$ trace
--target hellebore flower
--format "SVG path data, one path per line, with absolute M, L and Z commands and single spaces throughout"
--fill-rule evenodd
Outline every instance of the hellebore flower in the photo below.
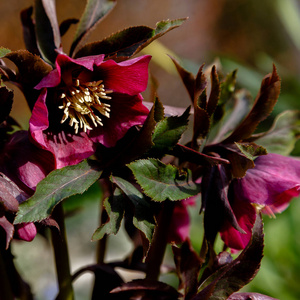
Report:
M 3 204 L 0 211 L 0 215 L 2 220 L 1 225 L 7 233 L 7 245 L 9 244 L 10 238 L 8 232 L 14 232 L 15 238 L 27 241 L 33 240 L 37 232 L 34 223 L 26 223 L 18 224 L 13 227 L 11 223 L 18 208 L 18 205 L 27 199 L 31 195 L 32 195 L 39 181 L 46 177 L 49 172 L 55 168 L 54 159 L 51 153 L 39 148 L 30 142 L 28 132 L 26 131 L 18 131 L 11 135 L 8 141 L 2 146 L 0 158 L 0 183 L 1 187 L 0 192 L 0 202 Z
M 195 201 L 194 197 L 192 197 L 185 200 L 180 201 L 175 203 L 175 207 L 174 208 L 170 226 L 168 237 L 168 241 L 169 243 L 174 242 L 177 244 L 179 244 L 183 242 L 189 237 L 190 233 L 190 218 L 189 213 L 187 207 L 190 206 L 195 206 Z
M 300 160 L 293 158 L 284 156 L 277 154 L 266 154 L 255 159 L 255 168 L 249 169 L 243 178 L 233 180 L 232 185 L 232 189 L 234 194 L 231 206 L 239 224 L 246 234 L 240 233 L 227 222 L 221 231 L 221 236 L 226 245 L 231 248 L 239 250 L 244 248 L 250 240 L 252 228 L 256 218 L 256 207 L 261 209 L 262 212 L 271 215 L 281 212 L 287 208 L 293 197 L 297 197 L 300 193 Z
M 142 97 L 140 93 L 146 89 L 148 78 L 148 66 L 151 56 L 143 56 L 118 63 L 112 60 L 104 61 L 104 55 L 90 56 L 73 59 L 64 54 L 58 54 L 56 61 L 56 68 L 46 75 L 35 88 L 41 89 L 41 93 L 33 109 L 30 121 L 30 132 L 32 137 L 40 147 L 53 153 L 56 161 L 56 169 L 77 163 L 93 154 L 95 150 L 95 143 L 100 143 L 107 147 L 115 146 L 116 142 L 124 136 L 128 129 L 135 125 L 142 125 L 149 111 L 142 103 Z

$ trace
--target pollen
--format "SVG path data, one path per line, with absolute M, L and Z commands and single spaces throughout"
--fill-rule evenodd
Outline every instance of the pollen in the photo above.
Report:
M 91 82 L 83 83 L 76 79 L 72 85 L 62 90 L 59 97 L 62 103 L 58 108 L 63 110 L 63 116 L 60 123 L 63 123 L 69 119 L 69 125 L 74 128 L 76 135 L 80 129 L 86 132 L 98 126 L 103 126 L 102 120 L 99 116 L 110 117 L 110 104 L 105 103 L 112 99 L 109 95 L 112 91 L 110 90 L 106 90 L 102 80 Z

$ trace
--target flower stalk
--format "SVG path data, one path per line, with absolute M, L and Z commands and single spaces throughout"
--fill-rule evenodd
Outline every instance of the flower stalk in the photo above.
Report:
M 51 231 L 51 235 L 54 252 L 58 285 L 59 285 L 59 299 L 63 299 L 72 300 L 74 299 L 74 293 L 72 285 L 72 279 L 70 271 L 69 255 L 67 241 L 65 226 L 64 215 L 62 204 L 60 202 L 55 208 L 53 212 L 53 217 L 59 226 L 60 232 L 53 230 Z
M 155 230 L 152 242 L 149 251 L 147 262 L 146 279 L 153 280 L 158 280 L 160 273 L 160 268 L 163 261 L 164 256 L 167 244 L 169 230 L 175 203 L 167 200 L 164 203 L 161 211 L 158 218 L 158 224 Z

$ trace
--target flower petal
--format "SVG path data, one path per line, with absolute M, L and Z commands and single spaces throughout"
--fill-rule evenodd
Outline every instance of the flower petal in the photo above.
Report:
M 32 137 L 36 142 L 38 146 L 51 152 L 55 158 L 55 168 L 61 168 L 68 165 L 73 165 L 78 163 L 84 159 L 90 156 L 94 153 L 94 147 L 93 143 L 89 138 L 86 133 L 82 132 L 78 134 L 73 134 L 69 132 L 59 131 L 61 132 L 54 132 L 49 129 L 48 112 L 46 101 L 47 91 L 45 88 L 42 92 L 35 105 L 30 120 L 30 132 Z
M 90 56 L 74 59 L 64 54 L 60 54 L 57 56 L 56 63 L 56 69 L 55 69 L 45 76 L 41 81 L 35 88 L 36 89 L 41 89 L 47 87 L 54 87 L 59 85 L 61 81 L 62 73 L 65 68 L 68 72 L 71 68 L 70 65 L 74 64 L 85 68 L 91 71 L 93 70 L 94 64 L 98 65 L 103 62 L 104 56 L 105 55 Z M 71 72 L 69 72 L 70 74 L 71 76 Z
M 148 65 L 152 56 L 147 55 L 123 62 L 117 64 L 114 60 L 109 60 L 102 63 L 95 72 L 98 72 L 98 77 L 104 81 L 105 88 L 108 89 L 115 91 L 113 92 L 123 93 L 131 95 L 135 95 L 142 92 L 147 88 L 148 76 Z
M 18 238 L 25 241 L 32 241 L 35 237 L 37 233 L 36 227 L 35 227 L 34 223 L 21 223 L 23 224 L 19 224 L 15 225 L 15 233 Z
M 288 205 L 292 198 L 300 194 L 300 160 L 297 159 L 276 154 L 270 154 L 258 157 L 255 161 L 255 168 L 248 170 L 244 178 L 234 181 L 234 185 L 235 193 L 238 194 L 240 199 L 251 203 L 255 203 L 261 205 L 267 205 L 274 213 L 283 211 Z
M 169 231 L 168 240 L 169 243 L 174 242 L 178 244 L 183 242 L 184 241 L 189 237 L 190 229 L 190 220 L 189 213 L 187 209 L 188 204 L 189 205 L 194 205 L 194 202 L 187 203 L 188 199 L 178 202 L 176 202 L 173 213 L 172 217 Z
M 236 197 L 231 205 L 237 220 L 240 226 L 246 233 L 242 233 L 237 230 L 232 226 L 228 220 L 225 221 L 225 223 L 220 231 L 220 235 L 225 244 L 229 247 L 234 250 L 239 250 L 244 249 L 250 240 L 252 232 L 253 227 L 256 219 L 256 211 L 254 207 L 250 204 L 246 202 L 241 201 Z
M 144 122 L 149 112 L 149 111 L 142 103 L 142 97 L 138 95 L 139 96 L 131 96 L 124 94 L 119 94 L 115 93 L 112 94 L 111 107 L 110 106 L 111 111 L 110 118 L 103 118 L 103 126 L 95 129 L 89 132 L 90 138 L 94 141 L 102 144 L 107 147 L 111 147 L 115 146 L 116 142 L 120 139 L 125 135 L 129 128 L 136 125 L 142 125 Z

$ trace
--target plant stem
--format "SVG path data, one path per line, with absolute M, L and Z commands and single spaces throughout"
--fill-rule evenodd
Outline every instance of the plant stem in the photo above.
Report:
M 163 261 L 164 256 L 167 244 L 167 240 L 171 221 L 175 203 L 167 200 L 163 204 L 163 206 L 158 218 L 158 224 L 154 232 L 152 243 L 150 247 L 147 262 L 146 279 L 153 280 L 158 280 L 160 273 L 160 268 Z
M 60 232 L 57 232 L 55 229 L 51 231 L 52 243 L 53 245 L 56 268 L 57 277 L 59 288 L 59 295 L 58 299 L 74 300 L 74 293 L 72 285 L 72 279 L 70 271 L 69 255 L 68 250 L 67 240 L 65 226 L 64 217 L 64 213 L 63 208 L 60 202 L 55 208 L 53 212 L 52 216 L 58 224 L 60 228 Z
M 3 299 L 12 300 L 14 299 L 14 296 L 11 288 L 11 284 L 8 273 L 7 272 L 7 268 L 5 263 L 6 259 L 6 255 L 5 255 L 4 251 L 8 251 L 3 247 L 1 247 L 2 245 L 1 243 L 0 248 L 0 279 L 1 277 L 0 283 L 1 297 L 3 297 Z

